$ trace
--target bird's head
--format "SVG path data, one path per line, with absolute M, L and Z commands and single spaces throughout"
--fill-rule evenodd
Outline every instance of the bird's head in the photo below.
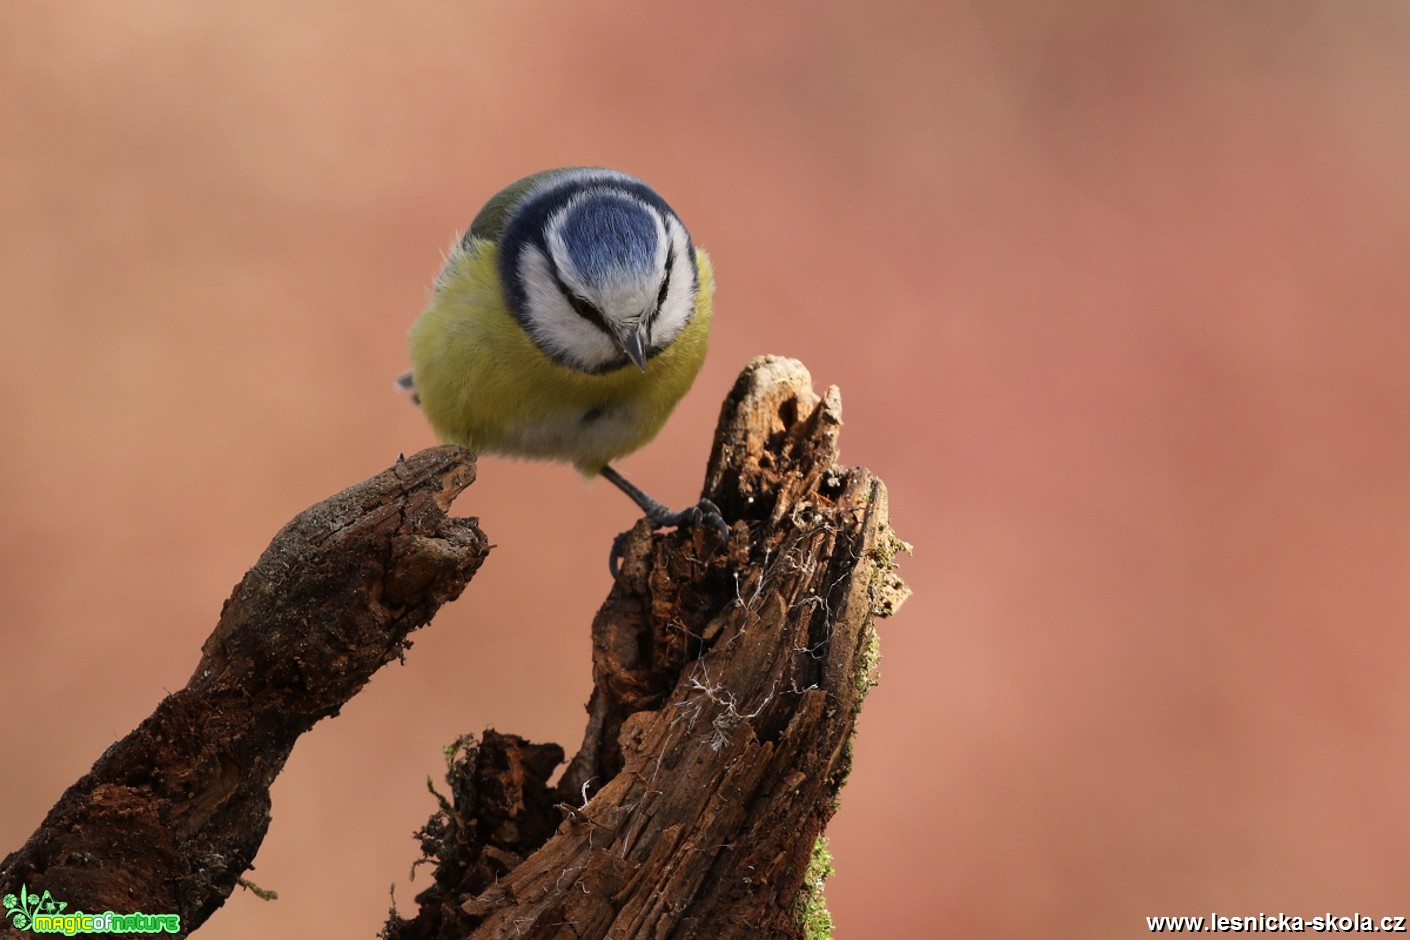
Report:
M 670 346 L 694 316 L 697 274 L 695 252 L 686 229 L 669 205 L 643 181 L 617 171 L 581 168 L 550 171 L 529 178 L 503 211 L 499 264 L 506 300 L 512 313 L 542 351 L 562 365 L 595 375 L 632 365 L 644 371 L 650 358 Z

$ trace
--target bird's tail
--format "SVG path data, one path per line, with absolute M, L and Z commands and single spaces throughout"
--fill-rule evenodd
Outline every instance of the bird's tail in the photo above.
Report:
M 413 374 L 411 371 L 406 371 L 396 378 L 394 384 L 399 391 L 409 392 L 412 404 L 420 406 L 420 399 L 414 385 Z

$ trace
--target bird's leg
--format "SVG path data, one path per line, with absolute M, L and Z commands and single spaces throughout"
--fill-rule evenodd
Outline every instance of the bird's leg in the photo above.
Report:
M 600 471 L 601 475 L 620 489 L 640 507 L 654 528 L 672 527 L 691 528 L 707 523 L 720 532 L 722 539 L 728 541 L 729 529 L 718 508 L 711 500 L 703 498 L 696 504 L 677 512 L 669 509 L 633 484 L 611 466 L 606 464 Z M 627 533 L 622 533 L 614 541 L 609 561 L 609 566 L 613 576 L 617 575 L 624 550 Z
M 655 528 L 670 527 L 694 527 L 707 522 L 721 533 L 722 538 L 728 539 L 729 529 L 718 508 L 711 500 L 702 498 L 698 503 L 678 512 L 672 511 L 634 485 L 611 466 L 606 464 L 600 471 L 601 475 L 620 489 L 642 509 Z

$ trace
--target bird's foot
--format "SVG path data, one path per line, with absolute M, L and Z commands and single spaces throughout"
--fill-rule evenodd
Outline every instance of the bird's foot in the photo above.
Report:
M 706 524 L 718 531 L 723 542 L 728 542 L 730 530 L 719 509 L 713 501 L 703 498 L 696 504 L 674 513 L 662 505 L 656 504 L 648 509 L 646 517 L 654 529 L 673 527 L 680 529 L 694 529 Z M 623 532 L 614 539 L 609 560 L 609 568 L 614 579 L 619 574 L 621 561 L 625 554 L 625 546 L 631 532 Z

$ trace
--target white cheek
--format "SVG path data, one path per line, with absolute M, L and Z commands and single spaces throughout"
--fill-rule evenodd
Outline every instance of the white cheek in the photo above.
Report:
M 598 328 L 577 314 L 559 289 L 546 258 L 536 246 L 524 248 L 519 260 L 519 275 L 525 290 L 528 326 L 538 345 L 557 358 L 588 369 L 596 369 L 618 358 L 619 354 L 611 340 Z
M 674 263 L 666 296 L 657 315 L 653 328 L 653 345 L 659 348 L 669 344 L 682 332 L 694 313 L 694 299 L 695 288 L 689 243 L 684 230 L 676 220 L 672 219 L 667 222 L 672 246 L 672 256 Z
M 545 236 L 549 253 L 557 260 L 556 267 L 558 276 L 568 288 L 583 297 L 589 296 L 584 280 L 573 263 L 561 230 L 572 202 L 552 215 L 547 223 Z M 533 252 L 537 261 L 541 263 L 544 271 L 548 271 L 547 262 L 537 248 L 529 247 L 525 253 Z

